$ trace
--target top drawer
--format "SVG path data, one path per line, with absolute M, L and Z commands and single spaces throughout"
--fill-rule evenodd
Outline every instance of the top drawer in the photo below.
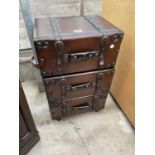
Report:
M 41 71 L 43 77 L 47 77 L 71 73 L 76 73 L 86 71 L 88 71 L 105 68 L 112 67 L 115 65 L 120 46 L 122 38 L 122 34 L 114 34 L 116 35 L 107 36 L 102 38 L 98 37 L 94 38 L 86 38 L 73 40 L 55 41 L 36 41 L 35 44 L 36 50 Z
M 62 17 L 50 18 L 36 19 L 34 25 L 34 43 L 36 50 L 41 71 L 43 77 L 49 77 L 59 75 L 89 71 L 111 67 L 115 65 L 117 57 L 123 36 L 123 32 L 115 26 L 103 18 L 98 16 L 83 16 L 79 17 Z

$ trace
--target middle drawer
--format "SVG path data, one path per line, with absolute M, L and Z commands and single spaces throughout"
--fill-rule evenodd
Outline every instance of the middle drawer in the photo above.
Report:
M 105 70 L 89 72 L 77 74 L 68 75 L 56 77 L 46 78 L 44 80 L 45 87 L 46 89 L 47 95 L 49 102 L 54 102 L 62 100 L 70 99 L 79 97 L 84 96 L 92 95 L 95 94 L 97 87 L 99 91 L 102 91 L 102 89 L 107 90 L 109 89 L 110 85 L 113 75 L 113 69 L 107 69 L 109 70 Z M 104 76 L 102 76 L 102 81 L 99 77 L 100 74 L 104 74 Z M 99 87 L 99 83 L 101 86 L 103 83 L 103 86 Z M 102 82 L 99 81 L 101 80 Z

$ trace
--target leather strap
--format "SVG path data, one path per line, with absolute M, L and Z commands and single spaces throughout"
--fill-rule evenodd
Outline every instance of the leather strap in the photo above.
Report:
M 57 55 L 57 69 L 59 73 L 62 73 L 63 71 L 63 59 L 64 45 L 62 41 L 61 40 L 61 31 L 60 26 L 56 18 L 52 17 L 53 18 L 49 18 L 49 20 L 53 30 L 55 40 L 56 40 L 55 44 L 55 48 Z
M 59 24 L 56 18 L 52 17 L 50 18 L 49 19 L 50 23 L 53 30 L 55 40 L 60 41 L 61 39 L 61 29 Z
M 106 31 L 105 30 L 104 27 L 97 23 L 95 19 L 96 19 L 95 16 L 84 16 L 85 19 L 94 27 L 100 32 L 102 33 Z

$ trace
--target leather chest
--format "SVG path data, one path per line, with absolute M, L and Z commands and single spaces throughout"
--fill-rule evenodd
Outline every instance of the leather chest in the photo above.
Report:
M 62 17 L 35 19 L 34 40 L 34 44 L 35 46 L 41 73 L 44 83 L 51 113 L 53 119 L 61 119 L 62 117 L 87 111 L 94 110 L 96 111 L 104 107 L 107 95 L 110 87 L 114 72 L 114 68 L 119 51 L 122 39 L 123 39 L 123 32 L 119 29 L 103 18 L 99 16 L 81 16 L 79 17 Z

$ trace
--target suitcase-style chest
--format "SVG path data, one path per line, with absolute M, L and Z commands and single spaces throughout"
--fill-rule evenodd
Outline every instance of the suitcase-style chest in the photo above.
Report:
M 110 86 L 114 72 L 114 68 L 121 43 L 123 36 L 123 32 L 100 16 L 83 16 L 79 17 L 70 17 L 44 18 L 35 20 L 34 39 L 34 44 L 35 46 L 41 73 L 44 83 L 51 113 L 53 119 L 60 119 L 64 116 L 66 116 L 87 111 L 94 110 L 96 111 L 104 107 L 105 102 Z

